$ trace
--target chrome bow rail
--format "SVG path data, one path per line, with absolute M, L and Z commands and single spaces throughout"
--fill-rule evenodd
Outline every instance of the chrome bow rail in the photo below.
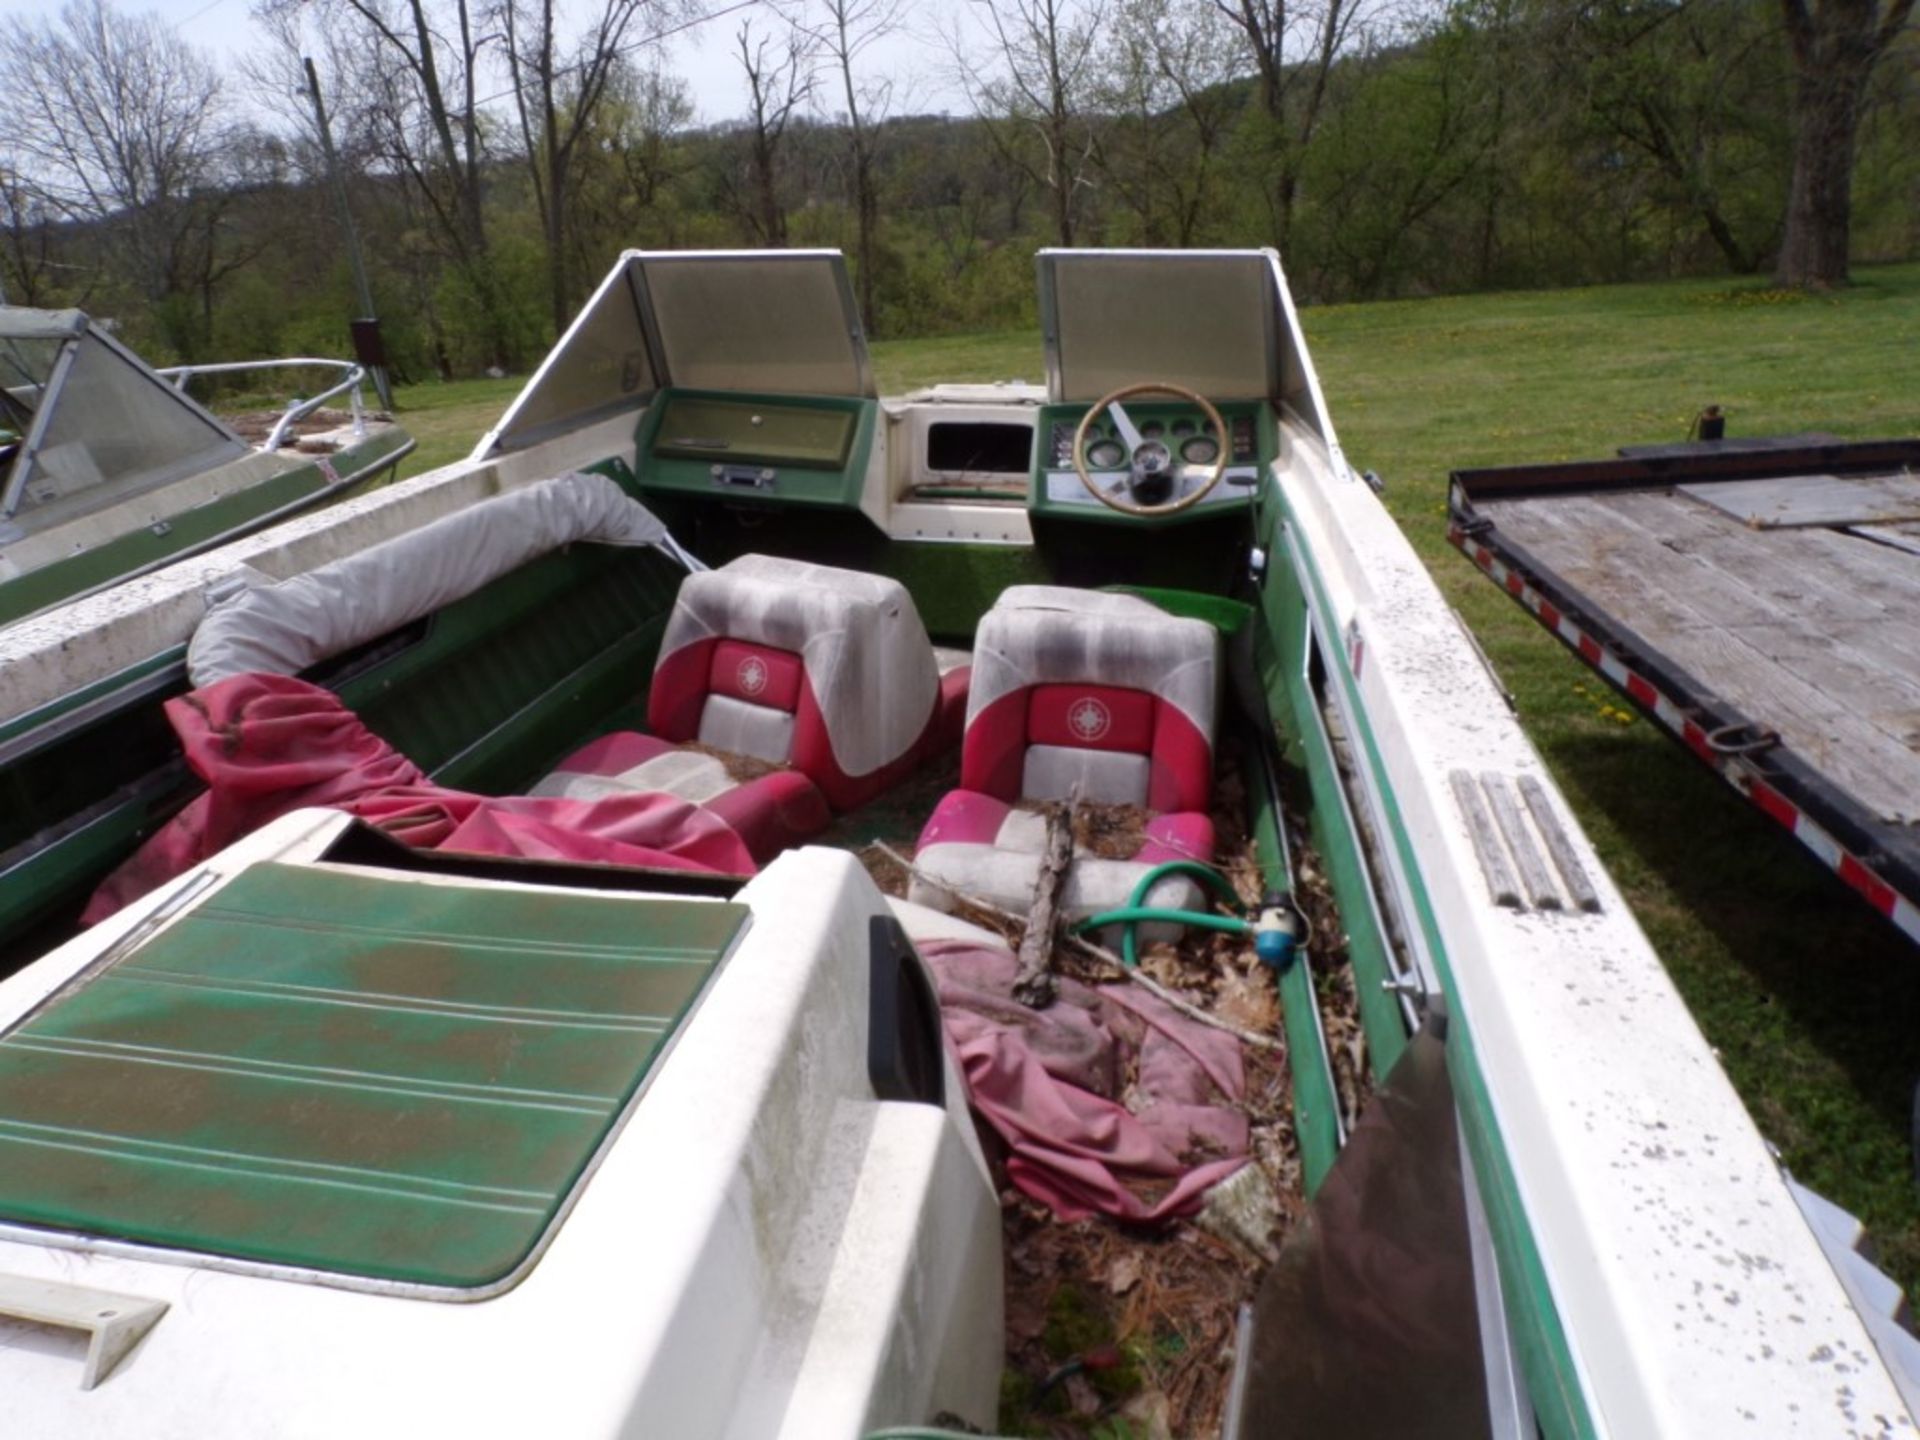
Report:
M 270 452 L 278 448 L 291 426 L 343 392 L 350 392 L 353 432 L 357 438 L 366 432 L 361 386 L 367 377 L 367 370 L 357 362 L 307 357 L 172 366 L 159 369 L 156 373 L 173 382 L 175 389 L 185 392 L 190 381 L 198 376 L 237 373 L 254 370 L 301 368 L 318 368 L 340 372 L 342 379 L 316 396 L 291 401 L 264 443 L 263 448 Z

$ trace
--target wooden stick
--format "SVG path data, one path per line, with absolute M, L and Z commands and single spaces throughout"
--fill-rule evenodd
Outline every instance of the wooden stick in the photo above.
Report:
M 1127 967 L 1115 953 L 1078 935 L 1068 935 L 1069 943 L 1153 995 L 1174 1010 L 1199 1023 L 1232 1035 L 1246 1044 L 1284 1054 L 1285 1044 L 1281 1039 L 1242 1029 L 1211 1015 L 1134 968 Z M 964 905 L 1012 926 L 1023 924 L 1020 917 L 982 898 L 957 889 L 947 882 L 921 869 L 884 842 L 876 840 L 869 845 L 909 873 L 952 895 Z
M 1013 997 L 1030 1008 L 1043 1009 L 1053 1003 L 1057 988 L 1050 966 L 1054 947 L 1058 900 L 1073 854 L 1073 801 L 1063 805 L 1050 805 L 1046 812 L 1046 833 L 1041 863 L 1023 937 L 1018 950 L 1019 968 L 1012 986 Z

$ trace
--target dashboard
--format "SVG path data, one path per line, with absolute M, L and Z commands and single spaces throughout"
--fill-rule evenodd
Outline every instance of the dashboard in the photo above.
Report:
M 723 498 L 779 505 L 856 509 L 872 444 L 878 406 L 872 400 L 847 397 L 757 397 L 735 393 L 674 390 L 648 409 L 636 436 L 642 490 L 702 498 Z
M 1192 401 L 1150 395 L 1123 403 L 1126 425 L 1110 406 L 1087 425 L 1087 478 L 1117 499 L 1150 506 L 1170 505 L 1202 489 L 1220 464 L 1221 478 L 1197 503 L 1173 513 L 1136 515 L 1111 507 L 1089 490 L 1072 463 L 1075 432 L 1088 411 L 1085 403 L 1051 403 L 1031 391 L 1002 402 L 998 395 L 926 398 L 883 417 L 877 401 L 855 397 L 778 395 L 673 389 L 650 405 L 636 432 L 638 489 L 661 497 L 758 509 L 807 508 L 859 512 L 886 531 L 894 505 L 927 504 L 1023 510 L 1035 520 L 1158 528 L 1204 521 L 1244 507 L 1279 447 L 1273 407 L 1259 400 L 1218 403 L 1220 428 Z M 890 487 L 868 487 L 870 464 L 883 422 L 890 446 L 909 446 L 915 454 L 889 454 Z M 938 527 L 939 517 L 928 512 L 912 523 Z M 976 518 L 968 523 L 998 532 L 1006 527 Z M 1144 458 L 1136 468 L 1134 438 Z
M 1136 518 L 1111 509 L 1089 491 L 1072 464 L 1074 435 L 1087 410 L 1080 405 L 1050 405 L 1044 408 L 1040 422 L 1046 443 L 1041 447 L 1031 507 L 1036 514 L 1133 525 L 1175 523 L 1247 502 L 1248 487 L 1256 485 L 1277 444 L 1270 407 L 1252 401 L 1217 405 L 1227 430 L 1223 437 L 1198 408 L 1184 401 L 1132 401 L 1123 407 L 1142 441 L 1164 444 L 1172 466 L 1171 486 L 1158 503 L 1174 502 L 1203 486 L 1217 460 L 1226 463 L 1219 483 L 1186 514 Z M 1088 428 L 1085 459 L 1091 481 L 1123 497 L 1132 453 L 1110 409 L 1094 418 Z

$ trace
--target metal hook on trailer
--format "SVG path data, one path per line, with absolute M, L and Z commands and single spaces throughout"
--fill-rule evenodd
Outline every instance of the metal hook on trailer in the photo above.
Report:
M 1721 726 L 1706 733 L 1705 744 L 1718 755 L 1736 756 L 1756 754 L 1780 745 L 1780 737 L 1777 731 L 1749 722 L 1736 722 Z

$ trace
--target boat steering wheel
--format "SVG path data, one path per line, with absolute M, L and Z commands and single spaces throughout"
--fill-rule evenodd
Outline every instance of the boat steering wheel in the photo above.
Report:
M 1170 382 L 1146 381 L 1115 389 L 1090 406 L 1074 434 L 1071 458 L 1080 480 L 1094 497 L 1112 509 L 1134 516 L 1161 516 L 1179 513 L 1197 504 L 1217 486 L 1224 474 L 1227 457 L 1227 430 L 1215 406 L 1195 391 Z M 1196 466 L 1177 462 L 1170 445 L 1158 438 L 1143 438 L 1119 402 L 1143 394 L 1170 395 L 1196 405 L 1211 423 L 1219 444 L 1212 466 Z M 1117 486 L 1104 487 L 1093 480 L 1086 461 L 1086 447 L 1093 420 L 1111 410 L 1115 431 L 1129 453 L 1129 469 Z M 1191 478 L 1195 471 L 1207 472 L 1204 481 L 1184 495 L 1174 494 L 1179 480 Z M 1160 500 L 1155 497 L 1174 493 L 1173 499 Z

